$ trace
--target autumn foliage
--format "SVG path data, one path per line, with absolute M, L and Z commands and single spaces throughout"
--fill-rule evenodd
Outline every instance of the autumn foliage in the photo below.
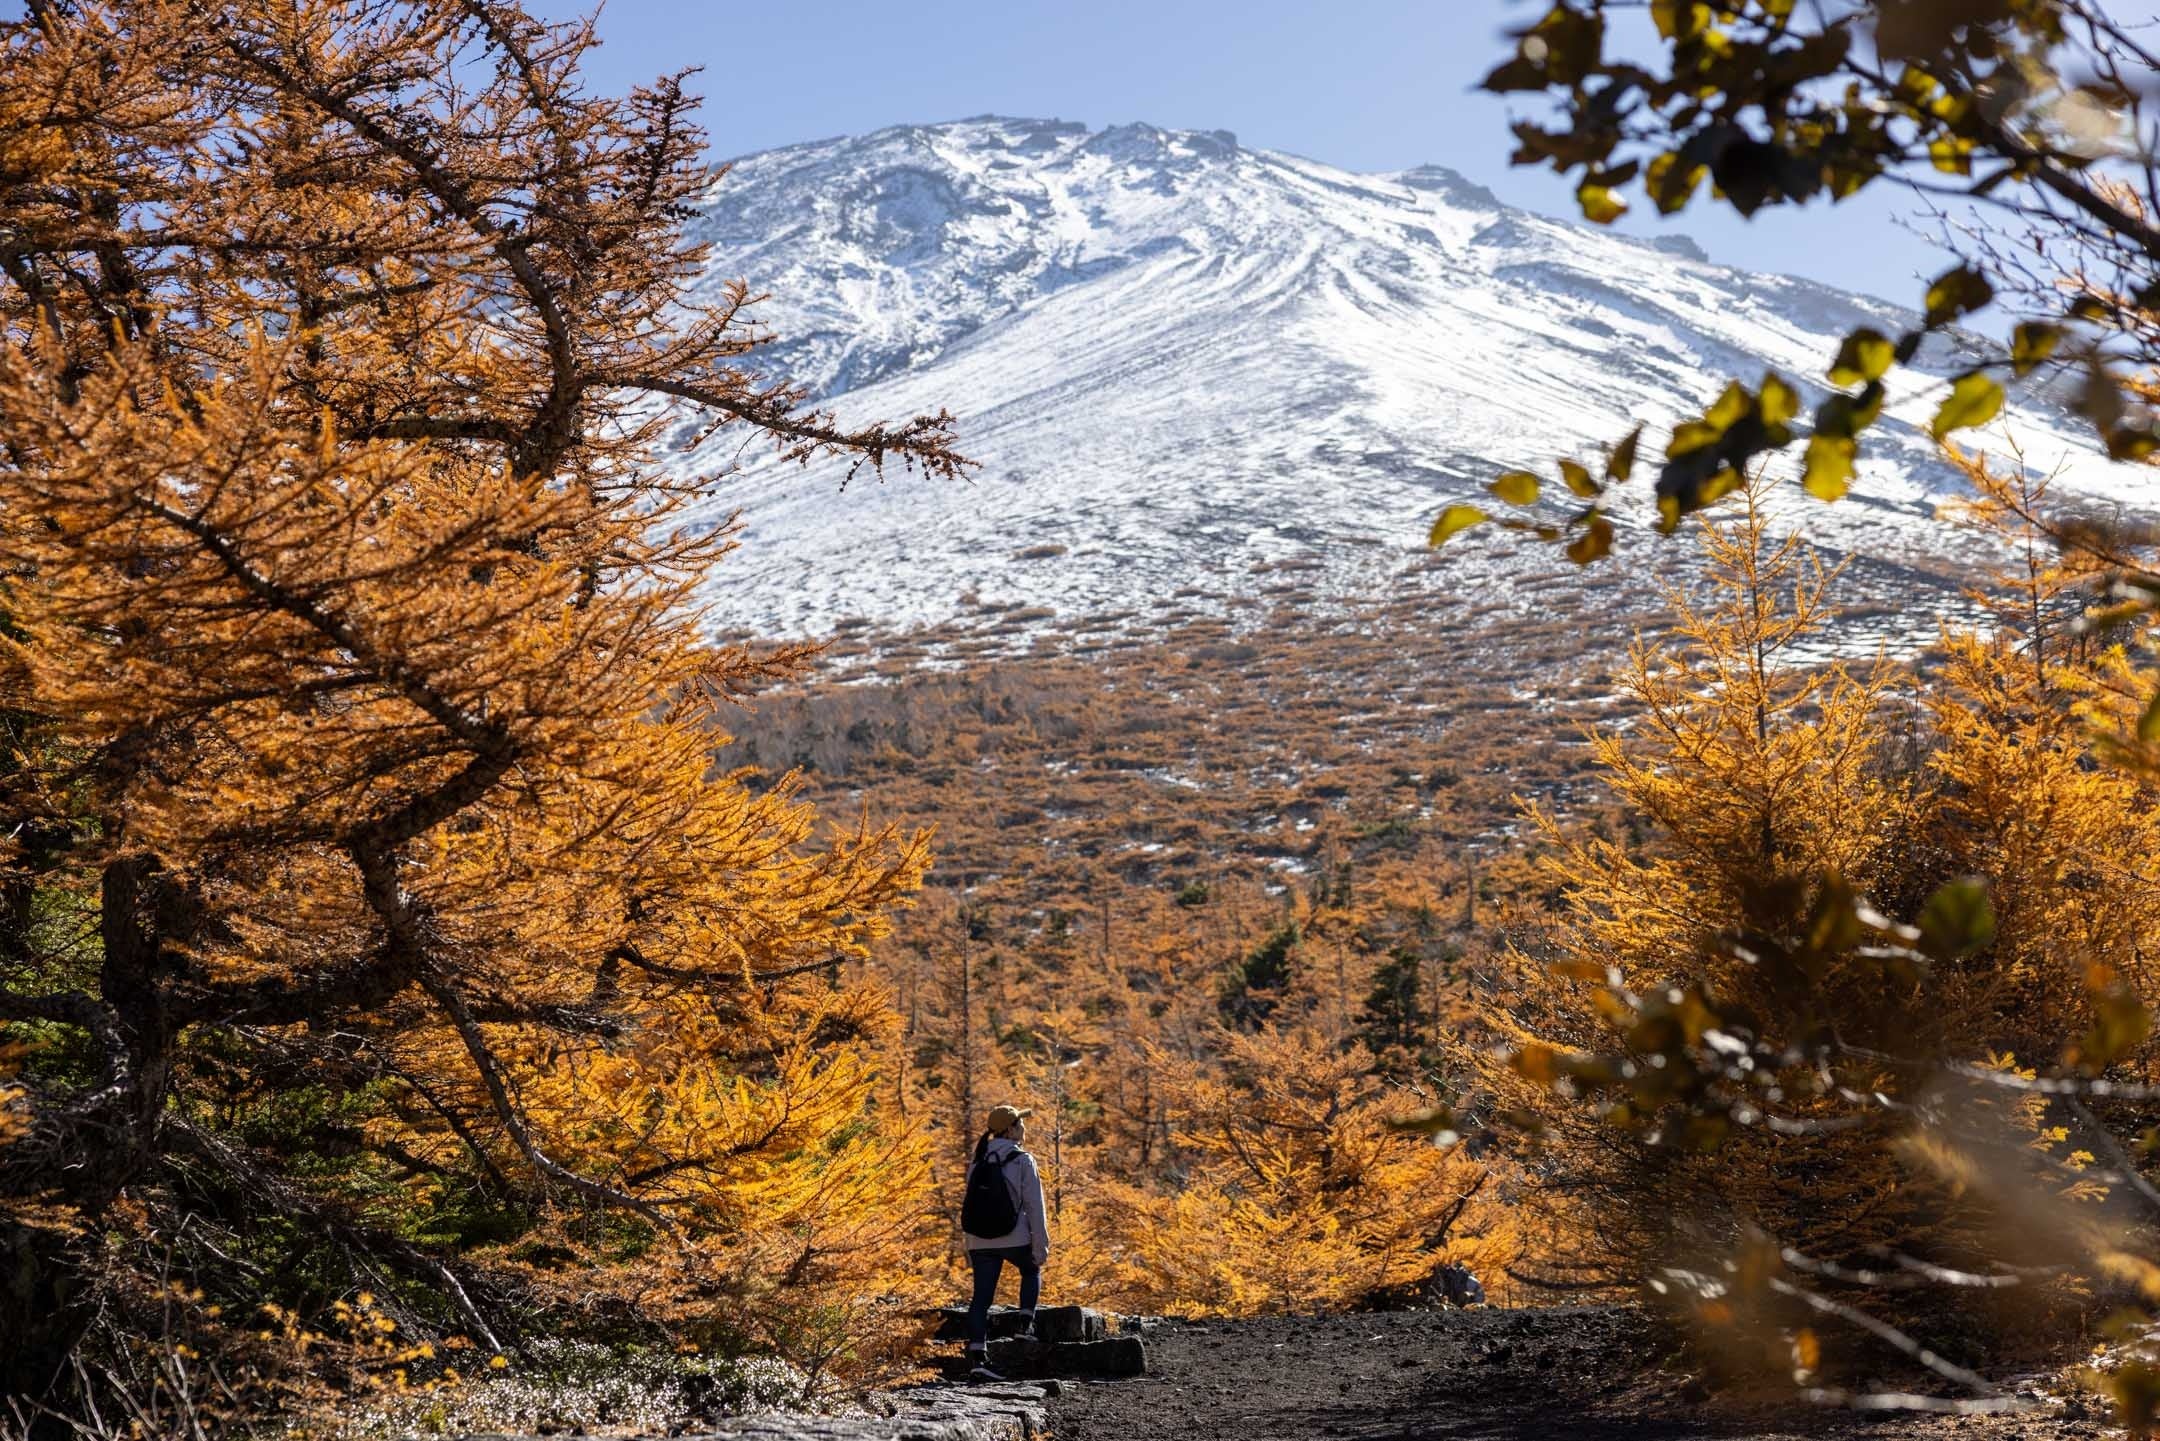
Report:
M 684 411 L 805 454 L 826 450 L 953 475 L 944 417 L 844 430 L 746 367 L 757 341 L 740 288 L 702 300 L 682 210 L 707 177 L 677 81 L 603 99 L 577 83 L 589 29 L 546 27 L 493 0 L 52 3 L 0 28 L 0 532 L 0 699 L 8 718 L 0 788 L 0 1018 L 22 1071 L 0 1112 L 21 1134 L 0 1158 L 6 1383 L 43 1392 L 93 1320 L 107 1339 L 252 1326 L 266 1300 L 306 1318 L 372 1284 L 393 1324 L 501 1350 L 551 1309 L 718 1342 L 743 1329 L 812 1368 L 876 1358 L 865 1306 L 908 1290 L 904 1253 L 925 1171 L 921 1148 L 871 1106 L 888 1014 L 876 992 L 835 979 L 919 880 L 923 839 L 862 823 L 824 830 L 791 781 L 751 790 L 710 763 L 731 699 L 800 658 L 707 644 L 691 597 L 732 544 L 730 528 L 693 524 L 701 485 L 662 477 L 652 447 Z
M 2139 596 L 2080 620 L 2088 591 L 2152 573 L 2150 545 L 2052 521 L 2043 485 L 1959 455 L 2006 568 L 1981 597 L 1995 614 L 1908 664 L 1840 648 L 1837 571 L 1782 531 L 1746 467 L 1798 413 L 1784 381 L 1709 412 L 1715 472 L 1674 452 L 1665 521 L 1726 494 L 1700 531 L 1704 577 L 1622 664 L 1618 695 L 1526 704 L 1519 684 L 1578 663 L 1597 607 L 1543 594 L 1478 681 L 1454 672 L 1482 609 L 1437 622 L 1425 605 L 1291 636 L 1308 595 L 1289 583 L 1269 651 L 1196 614 L 1158 646 L 951 675 L 803 686 L 811 650 L 714 642 L 696 595 L 736 542 L 703 477 L 670 476 L 657 452 L 686 422 L 947 480 L 962 471 L 945 416 L 847 428 L 758 372 L 747 288 L 705 292 L 683 220 L 708 177 L 679 80 L 601 99 L 577 82 L 589 28 L 544 26 L 497 0 L 40 0 L 0 29 L 0 1326 L 0 1390 L 87 1395 L 201 1356 L 249 1407 L 288 1405 L 327 1384 L 434 1383 L 562 1330 L 684 1351 L 780 1355 L 814 1386 L 911 1365 L 922 1307 L 958 1276 L 960 1168 L 987 1104 L 1034 1104 L 1062 1298 L 1133 1310 L 1242 1314 L 1427 1302 L 1450 1264 L 1599 1292 L 1640 1285 L 1812 1386 L 1831 1371 L 1824 1317 L 1880 1339 L 1954 1314 L 1919 1282 L 2068 1306 L 2160 1297 L 2160 1273 L 2128 1212 L 2155 1199 L 2137 1107 L 2160 1083 L 2150 1030 L 2160 732 Z M 1599 478 L 1562 470 L 1582 499 L 1628 479 L 1632 441 Z M 1587 32 L 1546 33 L 1533 89 Z M 1593 506 L 1575 560 L 1602 557 L 1613 532 Z M 1890 362 L 1870 349 L 1845 387 L 1865 396 Z M 1784 46 L 1783 8 L 1739 7 Z
M 2036 1323 L 2075 1280 L 2160 1298 L 2132 1221 L 2141 1195 L 2136 1114 L 2082 1101 L 2080 1077 L 2135 1089 L 2152 1081 L 2151 978 L 2137 957 L 2157 917 L 2142 872 L 2160 834 L 2146 781 L 2092 764 L 2091 696 L 2122 651 L 2079 657 L 2060 634 L 1951 632 L 1917 669 L 1810 655 L 1806 647 L 1837 635 L 1828 600 L 1836 580 L 1799 541 L 1778 538 L 1758 485 L 1701 535 L 1712 585 L 1707 600 L 1677 595 L 1674 633 L 1638 646 L 1620 680 L 1642 712 L 1632 732 L 1597 740 L 1618 799 L 1644 832 L 1635 846 L 1548 821 L 1566 913 L 1520 946 L 1507 1012 L 1519 1028 L 1492 1082 L 1530 1117 L 1535 1151 L 1573 1238 L 1541 1261 L 1560 1279 L 1646 1287 L 1701 1324 L 1712 1348 L 1823 1387 L 1828 1354 L 1815 1332 L 1841 1329 L 1861 1351 L 1886 1321 L 1966 1331 L 1991 1317 L 2025 1344 L 2061 1332 Z M 2067 578 L 2052 562 L 1989 592 L 2005 621 L 2058 610 Z M 1943 1378 L 1984 1404 L 1993 1392 L 1971 1372 L 1944 1362 Z M 2000 480 L 1970 460 L 1986 514 L 2000 515 Z

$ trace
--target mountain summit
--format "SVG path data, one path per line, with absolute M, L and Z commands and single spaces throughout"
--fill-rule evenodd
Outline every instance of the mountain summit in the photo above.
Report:
M 1597 450 L 1643 421 L 1651 438 L 1730 378 L 1775 370 L 1810 390 L 1841 334 L 1865 323 L 1895 334 L 1915 321 L 1907 311 L 1811 282 L 1720 267 L 1684 238 L 1648 242 L 1502 205 L 1489 191 L 1440 166 L 1369 175 L 1241 146 L 1231 134 L 988 117 L 807 143 L 743 158 L 710 189 L 693 232 L 713 247 L 713 284 L 739 277 L 772 296 L 758 315 L 779 336 L 766 361 L 853 420 L 951 408 L 981 469 L 972 484 L 932 484 L 901 474 L 840 488 L 840 472 L 739 455 L 726 432 L 679 459 L 689 473 L 744 466 L 720 485 L 713 516 L 741 508 L 748 540 L 714 602 L 718 625 L 816 633 L 851 615 L 889 624 L 942 621 L 976 605 L 1121 613 L 1185 591 L 1187 604 L 1253 592 L 1253 576 L 1287 565 L 1344 594 L 1421 565 L 1423 531 L 1443 504 L 1476 497 L 1498 471 Z M 1917 381 L 1894 398 L 1855 499 L 1804 512 L 1818 541 L 1916 560 L 1945 546 L 1931 513 L 1952 482 L 1924 432 L 1930 401 Z M 2029 453 L 2047 460 L 2077 449 L 2057 417 L 2025 411 L 2011 417 Z M 1507 549 L 1466 542 L 1431 584 L 1480 586 Z M 2105 465 L 2079 459 L 2097 486 Z

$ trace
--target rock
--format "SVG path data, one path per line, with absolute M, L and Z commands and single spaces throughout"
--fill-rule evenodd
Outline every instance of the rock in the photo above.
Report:
M 1033 1441 L 1046 1433 L 1044 1403 L 1050 1393 L 1046 1387 L 1021 1383 L 969 1387 L 923 1386 L 889 1393 L 890 1415 L 812 1416 L 766 1415 L 703 1423 L 703 1429 L 685 1434 L 685 1441 Z M 510 1441 L 514 1438 L 489 1437 L 485 1441 Z
M 1063 1344 L 1099 1341 L 1108 1334 L 1104 1316 L 1099 1312 L 1079 1305 L 1039 1308 L 1035 1320 L 1035 1333 L 1038 1339 L 1051 1344 Z
M 1476 1276 L 1460 1263 L 1448 1263 L 1439 1268 L 1431 1279 L 1431 1285 L 1449 1305 L 1460 1307 L 1483 1304 L 1485 1300 L 1484 1288 Z
M 1146 1372 L 1146 1356 L 1144 1344 L 1138 1336 L 1120 1336 L 1056 1348 L 1057 1369 L 1062 1375 L 1137 1376 Z
M 1026 1316 L 1015 1307 L 994 1306 L 989 1314 L 989 1334 L 991 1338 L 1017 1336 L 1026 1329 Z M 939 1309 L 940 1322 L 933 1339 L 940 1341 L 962 1341 L 966 1339 L 966 1324 L 968 1308 L 964 1306 L 949 1306 Z
M 1136 1336 L 1117 1336 L 1091 1341 L 1053 1344 L 1017 1337 L 991 1341 L 988 1351 L 992 1365 L 1009 1375 L 1033 1377 L 1055 1376 L 1106 1377 L 1144 1375 L 1146 1366 L 1144 1343 Z

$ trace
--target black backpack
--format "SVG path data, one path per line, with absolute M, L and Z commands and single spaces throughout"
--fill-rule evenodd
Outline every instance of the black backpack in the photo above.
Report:
M 985 1136 L 978 1145 L 968 1176 L 961 1213 L 962 1229 L 969 1235 L 985 1239 L 1001 1238 L 1009 1234 L 1018 1226 L 1019 1214 L 1003 1176 L 1003 1165 L 1021 1152 L 1015 1150 L 993 1161 L 987 1154 L 989 1136 Z

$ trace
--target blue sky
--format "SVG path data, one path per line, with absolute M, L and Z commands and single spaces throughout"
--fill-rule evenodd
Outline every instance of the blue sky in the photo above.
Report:
M 694 0 L 608 0 L 598 19 L 604 44 L 589 63 L 595 85 L 612 91 L 684 64 L 705 67 L 693 85 L 708 98 L 703 120 L 721 157 L 827 136 L 988 113 L 1235 131 L 1246 145 L 1289 151 L 1354 170 L 1390 170 L 1429 162 L 1451 166 L 1517 204 L 1553 213 L 1573 211 L 1572 192 L 1549 171 L 1510 168 L 1509 103 L 1473 88 L 1507 48 L 1502 28 L 1527 14 L 1515 0 L 922 0 L 788 0 L 760 6 Z M 1751 223 L 1705 209 L 1666 223 L 1653 215 L 1622 224 L 1645 234 L 1684 230 L 1721 261 L 1793 273 L 1912 304 L 1917 279 L 1946 265 L 1929 243 L 1888 223 L 1911 206 L 1884 188 L 1838 209 L 1776 210 Z M 567 0 L 528 0 L 540 14 L 566 19 L 590 8 Z

